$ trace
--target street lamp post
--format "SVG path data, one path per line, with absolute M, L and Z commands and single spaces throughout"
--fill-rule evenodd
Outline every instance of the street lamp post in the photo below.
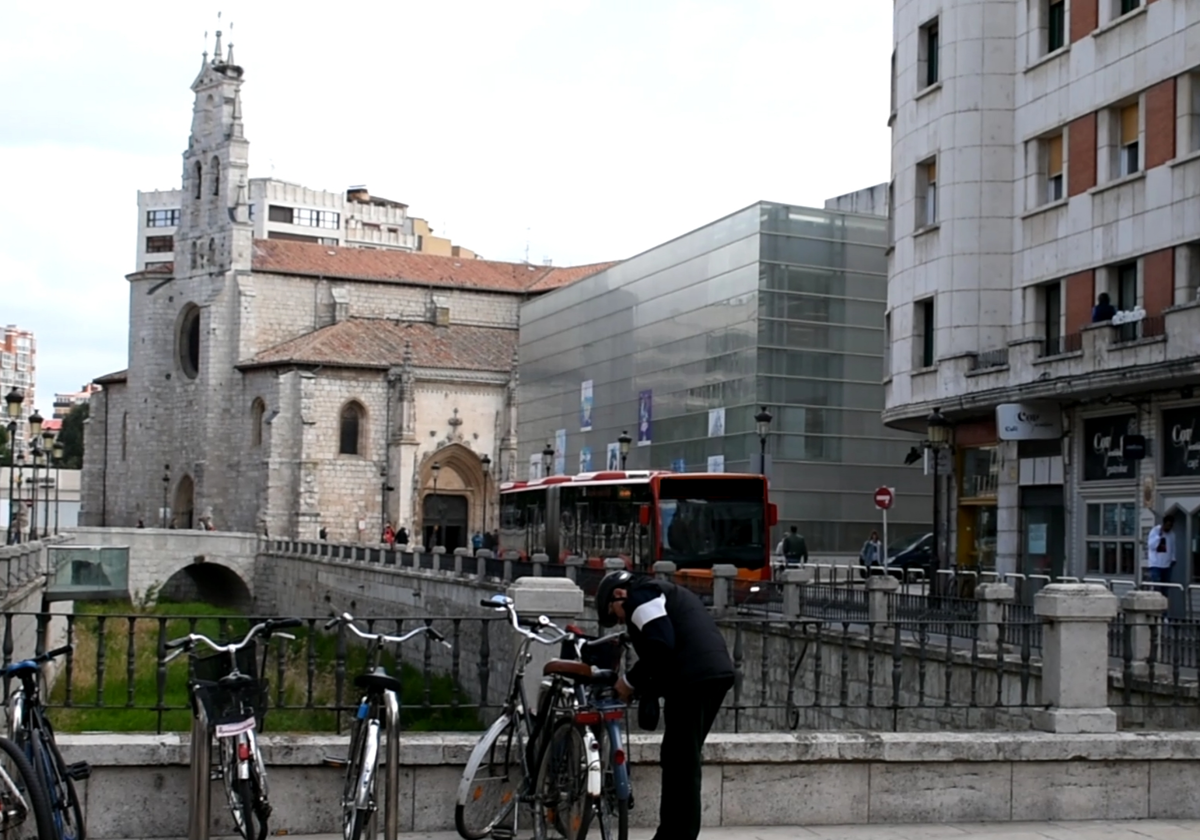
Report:
M 45 428 L 42 433 L 44 460 L 45 458 L 46 474 L 43 483 L 43 510 L 42 539 L 48 538 L 50 521 L 50 500 L 49 485 L 55 438 L 55 433 Z M 57 481 L 57 468 L 55 477 Z
M 481 529 L 485 536 L 488 532 L 488 522 L 487 518 L 488 510 L 487 504 L 488 498 L 488 487 L 490 476 L 491 461 L 490 456 L 485 453 L 481 458 L 481 467 L 484 479 L 483 486 L 483 501 L 481 521 Z
M 38 471 L 42 455 L 41 444 L 41 436 L 43 419 L 35 408 L 28 421 L 29 425 L 31 452 L 33 468 L 32 484 L 33 483 L 31 498 L 32 502 L 30 519 L 31 523 L 30 534 L 30 541 L 38 540 L 37 511 Z
M 170 465 L 169 463 L 164 466 L 164 474 L 162 478 L 163 490 L 163 498 L 161 512 L 161 527 L 165 530 L 168 526 L 167 518 L 168 502 L 168 496 L 170 481 Z
M 621 467 L 622 472 L 626 469 L 626 463 L 632 440 L 627 431 L 623 431 L 618 439 Z
M 941 523 L 939 473 L 939 453 L 950 445 L 951 424 L 942 414 L 940 408 L 935 408 L 927 419 L 927 435 L 926 446 L 931 453 L 933 461 L 933 538 L 934 542 L 933 553 L 934 565 L 938 571 L 943 568 L 943 555 L 941 543 Z
M 19 541 L 19 534 L 16 534 L 16 502 L 14 496 L 14 478 L 16 463 L 18 419 L 24 398 L 23 393 L 14 387 L 5 397 L 6 407 L 6 415 L 9 419 L 7 427 L 9 454 L 8 464 L 9 468 L 9 486 L 8 491 L 9 517 L 6 544 L 12 544 Z
M 55 500 L 54 533 L 57 537 L 59 530 L 60 502 L 60 477 L 61 465 L 64 454 L 64 447 L 62 441 L 56 436 L 53 446 L 53 455 L 55 462 Z
M 394 487 L 388 484 L 388 472 L 386 467 L 380 470 L 381 484 L 381 522 L 379 528 L 379 532 L 382 536 L 388 524 L 387 510 L 388 494 L 394 491 Z
M 773 416 L 764 405 L 758 414 L 755 415 L 756 430 L 760 441 L 760 473 L 765 476 L 766 474 L 766 464 L 765 459 L 767 440 Z
M 435 514 L 434 521 L 433 540 L 433 544 L 430 548 L 439 545 L 438 541 L 441 537 L 440 527 L 441 521 L 441 510 L 437 487 L 439 474 L 441 468 L 439 462 L 434 462 L 431 467 L 433 475 L 433 506 Z
M 548 477 L 551 473 L 554 461 L 555 451 L 549 440 L 542 452 L 543 477 Z

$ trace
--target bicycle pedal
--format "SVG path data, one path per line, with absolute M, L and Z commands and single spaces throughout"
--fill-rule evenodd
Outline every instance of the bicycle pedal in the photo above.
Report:
M 342 769 L 346 768 L 349 763 L 346 759 L 326 756 L 323 760 L 323 763 L 327 766 Z
M 74 781 L 84 781 L 90 778 L 91 772 L 91 768 L 89 763 L 85 761 L 81 761 L 65 766 L 65 775 Z
M 634 801 L 634 797 L 631 793 L 628 798 L 627 808 L 631 811 L 634 809 L 635 799 Z
M 515 831 L 510 827 L 502 827 L 498 826 L 493 828 L 490 835 L 493 840 L 514 840 L 515 836 Z

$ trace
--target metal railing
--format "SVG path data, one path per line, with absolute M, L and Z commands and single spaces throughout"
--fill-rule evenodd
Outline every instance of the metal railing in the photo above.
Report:
M 1082 333 L 1077 332 L 1048 338 L 1043 341 L 1040 354 L 1042 358 L 1049 358 L 1078 352 L 1082 352 Z
M 1009 351 L 1007 347 L 998 349 L 976 353 L 972 358 L 972 362 L 971 369 L 976 371 L 1009 366 Z

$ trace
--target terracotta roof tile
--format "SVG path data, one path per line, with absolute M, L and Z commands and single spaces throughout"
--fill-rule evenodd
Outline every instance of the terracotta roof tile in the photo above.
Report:
M 247 368 L 292 364 L 384 369 L 403 363 L 406 340 L 412 343 L 414 366 L 423 367 L 502 372 L 510 370 L 518 338 L 517 330 L 455 325 L 439 327 L 423 322 L 401 322 L 378 319 L 356 319 L 352 318 L 293 339 L 261 352 L 238 367 Z
M 259 239 L 254 241 L 253 270 L 273 273 L 415 283 L 423 285 L 482 289 L 521 294 L 551 290 L 598 272 L 614 264 L 610 262 L 578 267 L 551 267 L 373 249 L 341 247 L 283 240 Z

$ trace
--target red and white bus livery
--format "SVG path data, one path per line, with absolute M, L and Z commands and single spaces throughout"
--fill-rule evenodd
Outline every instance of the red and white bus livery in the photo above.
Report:
M 589 567 L 603 567 L 605 558 L 621 557 L 631 569 L 649 571 L 659 559 L 674 562 L 681 573 L 710 574 L 715 564 L 731 564 L 739 568 L 739 578 L 766 579 L 770 577 L 770 528 L 777 523 L 777 507 L 768 500 L 767 480 L 761 475 L 725 473 L 678 473 L 667 471 L 608 471 L 503 483 L 500 488 L 499 551 L 516 550 L 524 560 L 540 552 L 561 563 L 571 555 L 584 557 Z

